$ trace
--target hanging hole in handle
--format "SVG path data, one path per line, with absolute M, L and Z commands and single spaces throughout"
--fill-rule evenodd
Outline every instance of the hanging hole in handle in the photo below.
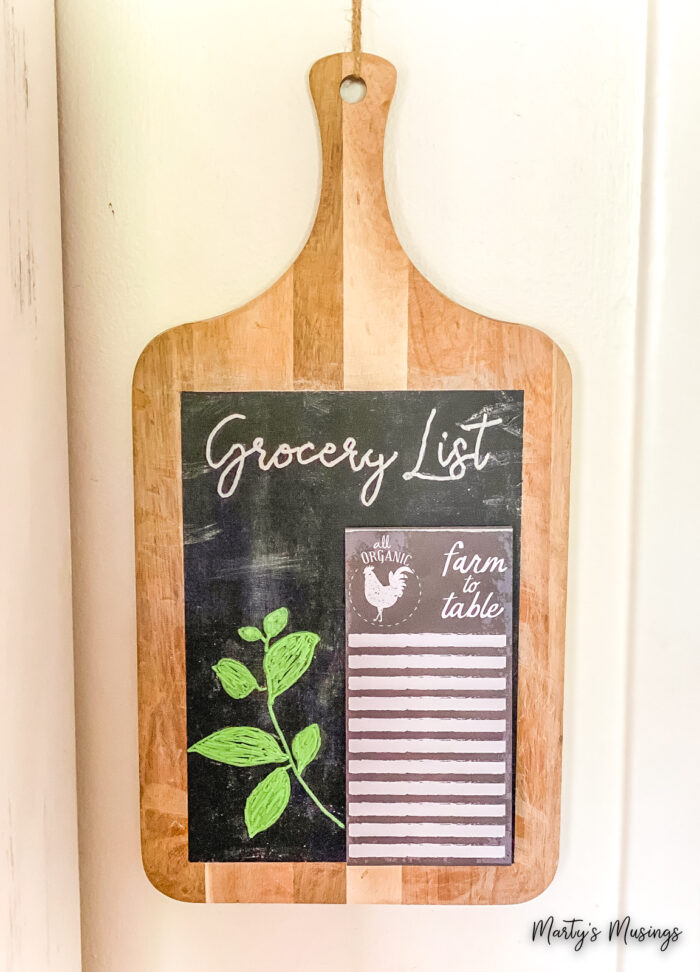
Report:
M 367 88 L 363 79 L 355 75 L 349 75 L 340 83 L 340 93 L 341 97 L 346 103 L 353 104 L 357 103 L 363 100 L 366 94 Z

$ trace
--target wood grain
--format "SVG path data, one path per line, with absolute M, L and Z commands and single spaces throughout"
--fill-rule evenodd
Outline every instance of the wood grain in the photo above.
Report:
M 216 318 L 173 328 L 149 343 L 136 366 L 133 393 L 142 851 L 145 869 L 156 888 L 183 901 L 219 901 L 509 904 L 536 896 L 552 881 L 558 857 L 571 409 L 571 378 L 565 356 L 547 336 L 535 329 L 484 318 L 448 300 L 411 266 L 394 233 L 386 203 L 383 178 L 383 135 L 396 77 L 392 64 L 367 54 L 361 60 L 368 95 L 358 104 L 346 104 L 339 96 L 340 81 L 352 72 L 352 54 L 323 58 L 311 69 L 310 84 L 319 119 L 323 156 L 323 178 L 318 214 L 308 241 L 295 263 L 270 290 L 242 308 Z M 187 811 L 184 611 L 179 405 L 180 391 L 340 389 L 523 389 L 525 400 L 514 865 L 510 866 L 349 866 L 344 864 L 192 863 L 187 860 Z
M 409 387 L 442 389 L 471 388 L 524 389 L 524 433 L 517 716 L 517 737 L 514 864 L 508 867 L 404 867 L 403 900 L 408 903 L 508 903 L 527 900 L 542 892 L 554 875 L 558 858 L 564 644 L 568 523 L 571 402 L 571 373 L 563 354 L 546 335 L 532 328 L 487 319 L 449 301 L 413 269 L 409 307 Z

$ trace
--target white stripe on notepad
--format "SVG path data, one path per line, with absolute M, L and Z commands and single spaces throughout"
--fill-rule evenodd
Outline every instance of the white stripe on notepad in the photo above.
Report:
M 349 648 L 396 647 L 506 647 L 506 635 L 449 634 L 428 632 L 424 633 L 383 634 L 373 633 L 349 634 L 348 639 Z
M 384 697 L 349 696 L 348 701 L 348 709 L 353 710 L 397 710 L 401 711 L 416 710 L 434 711 L 443 710 L 487 711 L 501 711 L 506 709 L 506 698 L 482 698 L 438 696 Z
M 506 667 L 506 656 L 452 655 L 390 655 L 352 654 L 348 656 L 348 667 L 362 669 L 375 668 L 380 669 L 391 668 L 402 669 L 417 668 L 482 669 L 501 669 Z
M 351 774 L 376 773 L 436 775 L 465 775 L 471 773 L 478 775 L 505 775 L 505 762 L 479 762 L 455 760 L 450 760 L 445 758 L 431 759 L 419 759 L 414 760 L 382 759 L 350 759 L 348 769 Z
M 348 748 L 350 753 L 423 753 L 505 753 L 506 744 L 505 739 L 481 740 L 435 739 L 430 738 L 408 739 L 404 738 L 390 739 L 373 739 L 349 737 Z
M 351 837 L 393 837 L 399 839 L 409 837 L 452 837 L 456 838 L 483 837 L 499 838 L 505 836 L 505 826 L 501 824 L 402 822 L 396 823 L 367 822 L 359 823 L 349 822 L 349 833 Z
M 495 719 L 482 720 L 476 719 L 439 718 L 405 718 L 401 719 L 369 718 L 358 717 L 348 719 L 348 728 L 350 732 L 371 731 L 403 732 L 412 731 L 436 731 L 471 732 L 481 732 L 504 733 L 506 727 L 505 720 Z
M 348 679 L 349 689 L 354 690 L 362 689 L 367 690 L 429 690 L 438 689 L 443 691 L 472 689 L 483 690 L 506 690 L 506 677 L 453 676 L 442 676 L 410 675 L 398 674 L 388 676 L 366 675 L 351 675 Z
M 421 781 L 348 780 L 348 791 L 350 795 L 400 795 L 443 796 L 480 795 L 501 796 L 505 795 L 505 782 L 451 782 L 426 780 Z
M 501 845 L 439 844 L 397 844 L 348 843 L 348 856 L 358 858 L 406 858 L 410 859 L 429 858 L 438 858 L 442 860 L 457 858 L 491 858 L 496 859 L 505 857 L 505 846 Z
M 505 804 L 453 803 L 426 802 L 421 803 L 369 802 L 351 802 L 348 806 L 348 816 L 425 817 L 505 817 Z

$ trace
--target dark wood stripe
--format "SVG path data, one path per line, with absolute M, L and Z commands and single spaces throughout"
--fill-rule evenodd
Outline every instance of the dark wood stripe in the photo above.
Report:
M 343 337 L 343 178 L 323 178 L 316 219 L 308 240 L 293 266 L 293 372 L 295 389 L 342 389 L 344 384 Z M 342 60 L 327 58 L 317 64 L 310 76 L 311 93 L 316 104 L 324 150 L 331 155 L 323 161 L 324 174 L 342 172 L 343 156 L 342 117 L 342 100 L 336 96 L 342 77 Z
M 477 783 L 481 782 L 488 783 L 498 782 L 503 783 L 505 779 L 505 774 L 439 774 L 411 773 L 399 774 L 366 772 L 357 774 L 353 773 L 347 773 L 347 779 L 352 782 L 402 782 L 424 782 L 428 783 L 445 782 L 472 782 Z
M 388 698 L 439 697 L 445 697 L 445 689 L 425 689 L 418 688 L 414 689 L 347 689 L 347 697 Z M 460 698 L 507 698 L 509 688 L 504 689 L 449 689 L 449 697 Z
M 461 648 L 457 647 L 406 647 L 373 646 L 364 648 L 352 647 L 347 648 L 348 656 L 369 654 L 381 656 L 402 655 L 414 655 L 429 654 L 451 656 L 507 656 L 509 649 L 505 647 L 495 647 L 491 646 L 482 648 L 468 647 Z
M 393 752 L 383 753 L 364 753 L 348 752 L 347 760 L 381 760 L 404 761 L 426 760 L 435 761 L 486 762 L 497 762 L 504 761 L 509 757 L 505 752 L 497 753 L 455 753 L 447 752 L 429 753 L 417 752 L 397 753 Z
M 506 826 L 507 820 L 506 815 L 493 817 L 449 816 L 391 816 L 384 815 L 380 816 L 356 816 L 348 815 L 347 820 L 351 823 L 434 823 L 457 824 L 481 824 Z M 358 837 L 353 837 L 352 840 L 358 840 Z
M 426 739 L 463 740 L 469 741 L 488 740 L 496 740 L 500 738 L 505 738 L 506 733 L 502 730 L 492 729 L 488 731 L 484 730 L 468 732 L 447 730 L 408 730 L 404 732 L 379 730 L 348 730 L 347 739 L 388 739 L 397 740 Z
M 348 718 L 399 719 L 419 719 L 423 718 L 440 719 L 455 719 L 489 721 L 506 720 L 506 710 L 495 711 L 489 710 L 445 710 L 441 709 L 391 710 L 382 709 L 372 710 L 354 710 L 348 710 Z
M 438 837 L 432 836 L 428 837 L 418 836 L 360 836 L 348 837 L 348 843 L 377 844 L 432 844 L 439 845 L 450 844 L 486 846 L 502 846 L 507 837 L 493 837 L 463 836 L 455 837 L 444 836 Z
M 376 677 L 392 677 L 403 678 L 407 676 L 426 677 L 439 677 L 506 678 L 507 670 L 503 669 L 423 668 L 353 668 L 348 667 L 348 677 L 358 676 L 363 677 L 369 676 Z

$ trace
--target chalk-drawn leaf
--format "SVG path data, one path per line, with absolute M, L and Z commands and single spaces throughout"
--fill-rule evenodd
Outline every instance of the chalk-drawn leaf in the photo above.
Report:
M 244 815 L 248 833 L 251 838 L 272 826 L 279 818 L 286 808 L 290 798 L 291 787 L 288 773 L 286 768 L 278 767 L 269 774 L 255 787 L 246 800 Z
M 228 658 L 223 658 L 216 665 L 212 666 L 224 689 L 232 698 L 239 699 L 245 698 L 258 687 L 256 680 L 251 672 L 244 664 L 236 660 Z
M 286 626 L 288 622 L 288 609 L 284 606 L 273 611 L 266 616 L 263 621 L 263 625 L 264 631 L 268 638 L 276 637 Z
M 187 752 L 197 752 L 209 759 L 233 766 L 244 767 L 286 762 L 287 758 L 274 737 L 269 733 L 256 727 L 244 726 L 240 727 L 228 727 L 215 732 L 191 746 Z
M 297 733 L 292 742 L 292 752 L 300 773 L 317 757 L 321 744 L 321 735 L 319 725 L 314 723 Z
M 255 626 L 245 626 L 238 629 L 238 635 L 244 640 L 248 642 L 254 642 L 260 640 L 264 640 L 264 637 L 261 631 Z
M 267 676 L 269 700 L 273 701 L 295 683 L 308 668 L 313 658 L 315 648 L 319 640 L 319 636 L 310 632 L 302 631 L 289 634 L 280 639 L 272 645 L 264 657 L 263 664 Z

